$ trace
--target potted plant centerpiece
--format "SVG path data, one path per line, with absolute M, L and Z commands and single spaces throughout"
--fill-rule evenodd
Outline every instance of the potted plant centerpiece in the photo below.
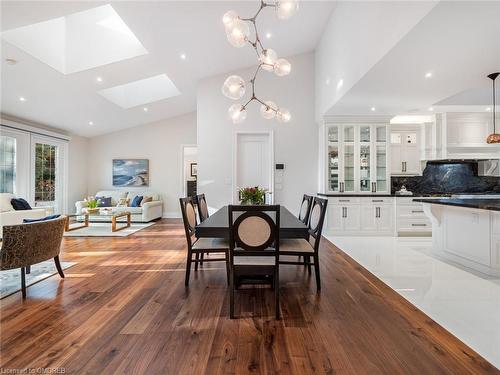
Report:
M 240 204 L 244 205 L 261 205 L 265 204 L 265 197 L 266 189 L 258 188 L 260 187 L 257 186 L 244 188 L 239 189 Z
M 87 204 L 87 212 L 90 214 L 95 214 L 99 212 L 99 208 L 100 200 L 92 196 L 90 196 L 84 199 L 84 200 Z

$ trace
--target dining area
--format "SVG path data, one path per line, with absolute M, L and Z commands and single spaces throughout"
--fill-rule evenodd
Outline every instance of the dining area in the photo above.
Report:
M 280 271 L 285 267 L 295 267 L 310 276 L 314 273 L 317 294 L 321 291 L 320 262 L 319 249 L 328 200 L 304 194 L 297 215 L 282 205 L 264 204 L 245 204 L 224 206 L 210 214 L 207 199 L 203 193 L 194 197 L 179 198 L 187 245 L 185 275 L 185 287 L 189 289 L 192 272 L 202 272 L 204 265 L 209 262 L 224 262 L 229 300 L 229 319 L 238 318 L 238 307 L 243 301 L 239 300 L 239 290 L 256 287 L 266 287 L 273 296 L 276 321 L 280 319 L 280 293 L 286 293 L 286 290 L 280 290 Z

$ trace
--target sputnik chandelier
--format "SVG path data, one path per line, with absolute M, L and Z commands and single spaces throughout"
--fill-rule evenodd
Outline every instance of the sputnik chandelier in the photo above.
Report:
M 261 41 L 256 23 L 256 19 L 264 8 L 270 7 L 274 8 L 276 15 L 279 19 L 286 19 L 291 17 L 298 9 L 298 0 L 277 0 L 269 3 L 261 0 L 259 9 L 253 17 L 249 18 L 242 18 L 234 11 L 229 11 L 225 13 L 223 17 L 227 38 L 230 44 L 239 48 L 244 47 L 247 43 L 251 45 L 257 54 L 259 64 L 253 76 L 250 80 L 252 94 L 250 99 L 244 104 L 233 104 L 228 111 L 229 116 L 233 123 L 241 123 L 246 119 L 247 113 L 246 108 L 249 103 L 255 101 L 261 104 L 260 113 L 266 119 L 276 118 L 279 122 L 289 122 L 291 119 L 291 113 L 285 108 L 280 108 L 272 101 L 263 101 L 257 97 L 255 87 L 256 79 L 261 70 L 273 72 L 278 76 L 285 76 L 289 74 L 291 70 L 291 65 L 286 59 L 280 58 L 279 60 L 275 51 L 269 48 L 264 48 Z M 234 100 L 239 100 L 245 95 L 246 89 L 246 85 L 245 80 L 241 77 L 236 75 L 232 75 L 225 80 L 222 89 L 222 93 L 227 97 Z M 250 28 L 249 24 L 253 25 L 255 36 L 253 42 L 250 38 Z

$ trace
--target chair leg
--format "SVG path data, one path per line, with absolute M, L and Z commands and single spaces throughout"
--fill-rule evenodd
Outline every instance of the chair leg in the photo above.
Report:
M 321 290 L 320 271 L 319 258 L 318 254 L 315 254 L 314 257 L 314 263 L 316 282 L 317 286 L 317 290 L 319 291 Z
M 200 255 L 198 252 L 196 252 L 195 257 L 196 262 L 195 263 L 195 271 L 197 271 L 198 270 Z
M 185 283 L 186 288 L 189 284 L 189 280 L 191 268 L 192 256 L 192 252 L 188 250 L 187 262 L 186 264 Z
M 200 266 L 203 266 L 203 261 L 205 253 L 202 252 L 200 255 Z
M 58 272 L 61 278 L 65 278 L 65 276 L 63 272 L 60 262 L 58 254 L 55 258 L 54 256 L 54 261 Z
M 26 297 L 26 289 L 25 272 L 25 268 L 23 267 L 21 267 L 21 284 L 22 298 L 25 299 Z
M 307 265 L 308 273 L 310 276 L 311 272 L 311 258 L 310 256 L 306 256 L 305 258 Z
M 226 258 L 226 267 L 227 281 L 228 286 L 230 283 L 230 273 L 229 256 L 228 251 L 225 252 Z
M 234 313 L 234 286 L 234 270 L 231 270 L 230 273 L 230 319 L 234 319 L 235 318 Z
M 26 272 L 26 274 L 30 274 L 31 272 L 31 266 L 27 266 L 26 268 L 25 266 Z
M 276 317 L 275 315 L 276 320 L 280 320 L 280 313 L 279 294 L 279 275 L 277 271 L 275 271 L 274 283 L 275 303 L 275 311 Z

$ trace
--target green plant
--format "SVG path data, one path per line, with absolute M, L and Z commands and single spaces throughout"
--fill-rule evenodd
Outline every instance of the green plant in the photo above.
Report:
M 265 197 L 266 189 L 262 189 L 257 186 L 255 187 L 251 187 L 243 188 L 239 189 L 239 193 L 241 204 L 261 205 L 265 203 Z
M 94 209 L 98 207 L 100 203 L 100 200 L 95 198 L 96 197 L 90 196 L 83 200 L 87 203 L 87 207 L 91 209 Z

